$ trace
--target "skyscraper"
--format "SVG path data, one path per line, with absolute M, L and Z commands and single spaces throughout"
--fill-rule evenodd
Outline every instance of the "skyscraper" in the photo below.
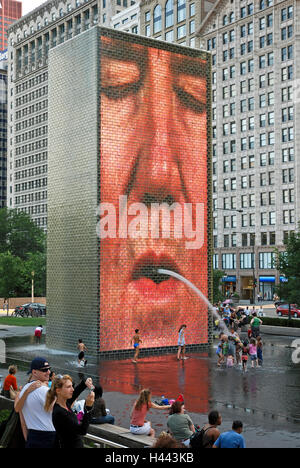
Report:
M 7 166 L 8 177 L 7 206 L 28 213 L 37 225 L 46 230 L 47 226 L 47 181 L 48 133 L 48 60 L 49 50 L 61 44 L 99 24 L 109 26 L 111 17 L 134 3 L 134 1 L 120 0 L 64 0 L 60 2 L 49 0 L 13 24 L 8 30 L 9 40 L 8 48 L 9 56 L 9 67 L 8 90 L 9 99 L 8 112 L 9 125 L 8 152 L 9 160 Z
M 7 184 L 7 51 L 0 53 L 0 208 L 4 208 L 6 206 Z
M 13 0 L 1 0 L 0 3 L 0 50 L 3 50 L 7 48 L 7 28 L 22 16 L 22 2 Z
M 212 53 L 212 87 L 213 185 L 214 267 L 227 273 L 223 279 L 224 289 L 229 293 L 237 292 L 242 299 L 252 299 L 260 293 L 264 299 L 272 300 L 275 285 L 285 280 L 276 269 L 274 249 L 283 250 L 285 240 L 296 227 L 300 218 L 299 205 L 299 136 L 296 125 L 299 105 L 299 68 L 297 64 L 297 20 L 299 13 L 299 2 L 272 0 L 249 1 L 243 0 L 217 1 L 214 8 L 201 24 L 198 33 L 203 47 Z

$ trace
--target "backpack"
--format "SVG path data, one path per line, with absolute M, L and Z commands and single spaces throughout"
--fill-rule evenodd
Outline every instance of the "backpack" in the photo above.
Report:
M 211 442 L 209 442 L 205 444 L 203 442 L 205 433 L 212 427 L 209 427 L 206 429 L 203 428 L 199 431 L 194 432 L 192 436 L 190 438 L 190 445 L 192 449 L 200 449 L 209 447 L 210 443 Z

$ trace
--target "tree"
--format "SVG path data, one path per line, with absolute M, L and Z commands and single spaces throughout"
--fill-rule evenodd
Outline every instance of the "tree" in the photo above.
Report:
M 0 253 L 9 251 L 12 255 L 20 257 L 22 259 L 26 259 L 27 253 L 30 252 L 44 252 L 45 250 L 46 235 L 31 219 L 26 213 L 20 212 L 14 209 L 10 210 L 6 208 L 0 209 Z
M 218 270 L 213 270 L 213 302 L 216 303 L 220 301 L 223 301 L 223 295 L 220 288 L 222 283 L 221 282 L 222 278 L 226 275 L 224 271 Z
M 43 296 L 46 294 L 46 235 L 31 219 L 26 213 L 20 212 L 4 208 L 0 210 L 0 297 L 28 297 L 31 293 L 31 272 L 35 271 L 35 294 Z
M 22 262 L 20 258 L 13 256 L 10 252 L 0 253 L 0 296 L 6 298 L 17 296 L 20 288 L 20 271 L 22 266 Z
M 276 248 L 277 257 L 277 261 L 276 265 L 281 275 L 286 277 L 287 281 L 280 284 L 276 291 L 279 296 L 291 304 L 300 304 L 300 231 L 293 233 L 291 233 L 285 243 L 285 252 L 279 252 Z

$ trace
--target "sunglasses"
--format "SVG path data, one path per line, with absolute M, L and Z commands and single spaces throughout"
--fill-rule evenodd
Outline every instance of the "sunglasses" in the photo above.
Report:
M 47 367 L 49 368 L 39 369 L 38 368 L 39 371 L 45 373 L 49 371 L 51 371 L 51 367 Z

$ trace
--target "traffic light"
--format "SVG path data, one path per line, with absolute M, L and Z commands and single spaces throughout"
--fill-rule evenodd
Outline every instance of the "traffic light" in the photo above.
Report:
M 257 280 L 255 277 L 253 280 L 253 283 L 254 289 L 257 285 Z

